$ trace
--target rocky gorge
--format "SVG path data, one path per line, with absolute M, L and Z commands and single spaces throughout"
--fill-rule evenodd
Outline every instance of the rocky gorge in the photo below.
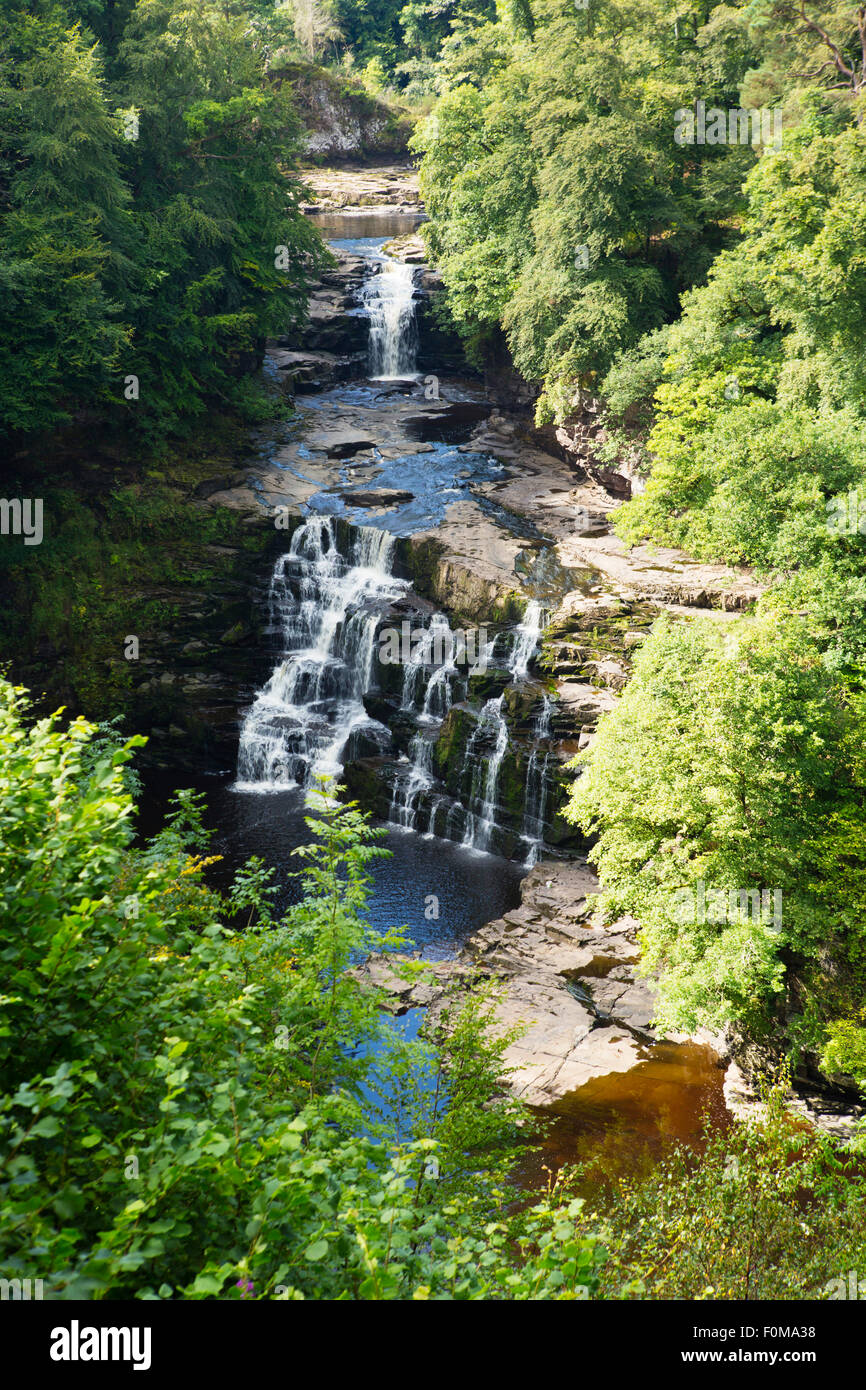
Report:
M 508 1050 L 509 1086 L 529 1106 L 575 1109 L 617 1078 L 653 1076 L 714 1103 L 717 1115 L 750 1113 L 758 1102 L 736 1037 L 663 1038 L 654 1030 L 652 989 L 640 975 L 636 920 L 597 921 L 590 899 L 600 886 L 584 858 L 588 846 L 563 817 L 575 754 L 590 743 L 598 721 L 628 680 L 632 657 L 660 611 L 686 622 L 698 612 L 732 623 L 762 591 L 751 573 L 699 562 L 673 550 L 624 545 L 610 530 L 609 515 L 632 481 L 594 465 L 588 434 L 554 452 L 531 423 L 529 386 L 502 393 L 511 370 L 497 372 L 497 388 L 468 368 L 459 341 L 441 328 L 435 314 L 438 279 L 425 265 L 417 229 L 423 217 L 411 170 L 311 170 L 307 209 L 331 243 L 335 262 L 314 288 L 303 339 L 273 338 L 262 366 L 271 387 L 293 401 L 294 412 L 279 430 L 264 426 L 241 461 L 196 485 L 195 504 L 229 514 L 260 555 L 252 585 L 231 574 L 213 602 L 212 636 L 164 647 L 162 669 L 147 678 L 169 709 L 164 738 L 177 750 L 200 720 L 202 755 L 232 761 L 238 744 L 237 786 L 255 796 L 337 774 L 350 795 L 387 825 L 489 856 L 490 872 L 505 858 L 521 870 L 520 903 L 467 935 L 444 956 L 374 957 L 358 970 L 400 1015 L 422 1007 L 433 1031 L 452 998 L 481 981 L 497 981 L 501 1025 L 523 1030 Z M 851 1112 L 801 1085 L 795 1104 L 807 1116 L 844 1137 Z M 408 628 L 420 638 L 409 660 L 383 660 L 383 637 Z M 467 629 L 483 634 L 473 657 L 453 656 L 453 635 Z

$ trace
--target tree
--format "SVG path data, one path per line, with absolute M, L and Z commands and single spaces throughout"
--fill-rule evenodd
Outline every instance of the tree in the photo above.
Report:
M 583 11 L 561 0 L 540 0 L 529 17 L 510 13 L 498 22 L 463 27 L 444 42 L 438 70 L 442 97 L 414 141 L 422 155 L 422 188 L 431 220 L 424 232 L 444 279 L 454 316 L 468 340 L 503 327 L 516 365 L 526 378 L 543 383 L 537 418 L 560 419 L 569 412 L 576 384 L 595 386 L 619 353 L 677 313 L 679 295 L 702 275 L 730 229 L 725 225 L 739 202 L 739 185 L 755 154 L 750 148 L 677 145 L 674 113 L 699 90 L 707 101 L 730 105 L 753 51 L 748 40 L 714 15 L 682 32 L 654 0 L 624 10 L 601 2 Z
M 285 173 L 296 153 L 299 128 L 287 91 L 268 83 L 242 10 L 175 0 L 140 0 L 129 22 L 119 53 L 125 102 L 138 112 L 138 137 L 127 146 L 128 175 L 135 192 L 134 214 L 140 235 L 141 288 L 136 307 L 136 330 L 125 368 L 140 380 L 140 396 L 127 413 L 153 430 L 192 422 L 213 399 L 230 405 L 235 396 L 234 382 L 255 359 L 267 332 L 292 330 L 305 316 L 308 279 L 322 259 L 320 236 L 299 210 L 301 187 Z
M 131 276 L 129 196 L 119 169 L 119 129 L 108 110 L 99 57 L 77 28 L 64 28 L 58 20 L 32 28 L 14 13 L 6 19 L 6 59 L 0 74 L 0 176 L 5 190 L 0 233 L 0 430 L 25 432 L 46 428 L 66 420 L 77 403 L 97 403 L 106 393 L 129 336 L 119 310 Z
M 335 44 L 343 39 L 343 34 L 332 7 L 326 0 L 291 0 L 295 36 L 303 51 L 310 60 L 316 60 L 323 54 L 329 44 Z
M 637 658 L 635 674 L 613 712 L 604 718 L 590 748 L 576 760 L 584 769 L 575 784 L 567 816 L 599 839 L 592 851 L 604 889 L 600 903 L 608 914 L 633 913 L 641 923 L 642 967 L 658 990 L 657 1015 L 663 1027 L 687 1031 L 731 1025 L 751 1036 L 769 1036 L 776 1046 L 795 1044 L 820 1053 L 835 1018 L 859 1016 L 866 958 L 862 928 L 866 874 L 864 815 L 863 698 L 823 664 L 820 643 L 804 618 L 776 613 L 730 624 L 721 619 L 659 621 Z
M 378 1124 L 364 1108 L 364 1080 L 407 1067 L 407 1047 L 343 967 L 371 942 L 363 915 L 367 865 L 377 846 L 364 816 L 328 795 L 311 818 L 317 841 L 305 856 L 303 900 L 280 922 L 269 907 L 269 870 L 251 862 L 224 902 L 202 880 L 208 863 L 199 802 L 183 792 L 163 831 L 141 849 L 133 846 L 133 804 L 122 771 L 139 739 L 114 747 L 80 718 L 62 729 L 58 715 L 31 724 L 24 694 L 0 682 L 0 947 L 5 989 L 0 1005 L 0 1257 L 10 1278 L 37 1268 L 51 1298 L 555 1299 L 585 1297 L 595 1288 L 601 1255 L 596 1238 L 575 1230 L 581 1203 L 549 1195 L 529 1210 L 515 1208 L 511 1191 L 485 1182 L 499 1105 L 496 1048 L 487 1047 L 473 1068 L 480 1024 L 471 1011 L 455 1023 L 452 1051 L 462 1063 L 434 1135 L 395 1139 L 393 1120 Z M 449 1182 L 423 1176 L 440 1147 L 448 1157 Z M 223 919 L 242 907 L 245 928 L 232 932 Z

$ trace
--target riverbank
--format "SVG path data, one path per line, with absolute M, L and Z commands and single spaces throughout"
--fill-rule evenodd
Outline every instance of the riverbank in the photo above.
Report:
M 527 1029 L 507 1054 L 512 1092 L 530 1105 L 568 1108 L 572 1121 L 605 1078 L 638 1076 L 649 1063 L 664 1077 L 694 1077 L 718 1100 L 723 1072 L 730 1109 L 744 1115 L 757 1103 L 724 1038 L 661 1039 L 652 1028 L 652 994 L 638 975 L 637 922 L 593 923 L 585 900 L 598 886 L 582 855 L 587 846 L 562 817 L 572 761 L 628 680 L 633 655 L 661 611 L 681 621 L 710 612 L 717 623 L 737 622 L 762 589 L 748 572 L 694 562 L 678 551 L 625 546 L 611 533 L 608 516 L 620 498 L 572 459 L 544 452 L 523 410 L 494 406 L 479 377 L 432 368 L 460 363 L 459 345 L 443 342 L 430 310 L 437 285 L 407 242 L 398 272 L 384 242 L 416 225 L 420 211 L 409 174 L 373 170 L 334 181 L 322 170 L 310 180 L 324 230 L 335 240 L 336 264 L 313 289 L 310 321 L 301 339 L 275 338 L 267 345 L 264 372 L 274 396 L 292 402 L 290 417 L 262 425 L 247 441 L 169 475 L 170 497 L 191 528 L 182 560 L 163 544 L 150 578 L 133 597 L 160 607 L 115 612 L 104 695 L 151 735 L 150 762 L 188 782 L 187 769 L 234 774 L 238 745 L 253 750 L 245 777 L 248 812 L 226 822 L 239 827 L 258 824 L 262 796 L 281 796 L 286 769 L 307 771 L 332 744 L 342 780 L 363 806 L 411 836 L 450 842 L 449 856 L 484 850 L 493 874 L 503 855 L 525 871 L 520 904 L 481 926 L 469 913 L 437 929 L 448 941 L 431 982 L 406 993 L 390 962 L 370 962 L 363 977 L 389 982 L 395 1008 L 426 1007 L 432 1027 L 453 992 L 481 979 L 502 981 L 499 1022 Z M 384 630 L 405 623 L 430 635 L 439 624 L 489 629 L 490 670 L 455 669 L 442 678 L 428 658 L 390 669 L 374 657 Z M 325 662 L 293 661 L 286 635 L 294 604 L 310 595 L 333 616 L 335 638 Z M 371 323 L 383 334 L 414 333 L 412 369 L 369 379 Z M 363 561 L 370 533 L 393 540 L 378 551 L 374 587 L 335 589 Z M 342 203 L 361 177 L 370 200 L 361 212 Z M 417 919 L 428 897 L 444 898 L 432 878 L 410 914 Z M 291 846 L 274 840 L 274 861 L 281 869 Z M 436 956 L 436 919 L 420 948 Z M 850 1132 L 848 1120 L 824 1107 L 839 1134 Z M 317 647 L 323 630 L 311 627 L 300 647 Z M 139 656 L 127 661 L 122 644 L 134 634 Z M 801 1099 L 810 1116 L 822 1122 L 814 1101 Z M 298 562 L 279 568 L 294 546 Z

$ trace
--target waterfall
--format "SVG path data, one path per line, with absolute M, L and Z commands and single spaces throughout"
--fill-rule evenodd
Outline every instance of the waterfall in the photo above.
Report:
M 516 642 L 509 665 L 513 678 L 517 680 L 525 678 L 528 672 L 528 665 L 537 648 L 539 639 L 544 626 L 545 612 L 540 603 L 532 599 L 527 605 L 523 618 L 516 631 Z
M 462 843 L 465 847 L 488 851 L 495 822 L 496 798 L 500 766 L 508 746 L 508 730 L 502 711 L 504 696 L 486 702 L 467 746 L 466 754 L 467 762 L 471 764 L 474 756 L 475 762 L 466 827 Z M 493 747 L 485 759 L 484 744 L 493 741 Z M 481 787 L 476 789 L 480 779 Z
M 388 817 L 388 821 L 405 829 L 421 829 L 417 823 L 418 803 L 421 793 L 429 789 L 434 783 L 432 768 L 433 735 L 428 737 L 423 730 L 413 736 L 409 746 L 410 771 L 407 777 L 396 780 Z
M 404 666 L 401 700 L 401 709 L 408 710 L 417 708 L 422 683 L 425 691 L 421 704 L 424 714 L 438 712 L 427 707 L 430 695 L 428 682 L 425 678 L 427 668 L 432 664 L 437 668 L 430 680 L 431 685 L 445 672 L 455 672 L 456 668 L 453 663 L 454 639 L 447 617 L 440 613 L 433 613 L 427 629 L 415 641 L 410 660 Z
M 387 531 L 361 526 L 342 554 L 333 517 L 310 517 L 293 532 L 288 550 L 274 565 L 269 594 L 271 625 L 282 645 L 281 658 L 247 713 L 241 729 L 236 786 L 237 791 L 272 791 L 294 786 L 309 788 L 319 776 L 339 777 L 343 762 L 389 746 L 389 732 L 367 714 L 363 697 L 375 686 L 375 645 L 384 611 L 409 591 L 409 583 L 392 575 L 395 538 Z M 466 678 L 455 662 L 456 638 L 444 613 L 432 613 L 402 672 L 400 706 L 416 725 L 408 744 L 408 756 L 395 766 L 388 819 L 394 825 L 429 835 L 437 832 L 470 848 L 489 852 L 494 844 L 501 768 L 510 744 L 503 695 L 486 700 L 466 745 L 463 790 L 454 801 L 433 773 L 433 751 L 442 723 L 455 700 L 466 699 Z M 526 801 L 521 835 L 528 863 L 534 863 L 543 842 L 548 789 L 547 777 L 552 704 L 546 695 L 533 729 L 534 745 L 526 768 Z M 513 683 L 525 678 L 545 619 L 540 605 L 532 602 L 515 632 L 507 665 Z M 483 657 L 492 657 L 497 641 L 509 642 L 505 632 L 487 643 Z
M 523 829 L 522 838 L 527 842 L 528 848 L 525 863 L 530 867 L 535 864 L 544 844 L 545 817 L 548 797 L 548 769 L 550 758 L 550 750 L 539 747 L 539 743 L 550 738 L 552 730 L 552 701 L 544 693 L 542 708 L 535 721 L 533 735 L 537 742 L 530 755 L 527 765 Z
M 415 644 L 411 662 L 404 667 L 400 708 L 417 712 L 422 728 L 410 741 L 406 768 L 396 774 L 388 820 L 404 828 L 432 833 L 443 798 L 424 795 L 437 785 L 432 769 L 433 744 L 442 720 L 451 707 L 458 685 L 461 699 L 466 694 L 454 660 L 454 638 L 445 615 L 435 613 L 423 635 Z M 464 847 L 489 852 L 497 826 L 496 816 L 501 766 L 509 746 L 508 726 L 503 712 L 504 696 L 487 700 L 466 746 L 466 766 L 470 784 L 461 797 L 465 805 L 465 818 L 452 806 L 442 830 L 446 838 L 459 838 Z M 526 844 L 527 863 L 534 863 L 543 840 L 549 754 L 534 747 L 527 764 L 526 802 L 522 838 Z M 530 601 L 515 632 L 510 654 L 504 661 L 514 683 L 525 679 L 547 616 L 539 601 Z M 549 738 L 552 704 L 546 695 L 532 733 L 537 743 Z M 504 640 L 499 634 L 488 641 L 482 654 L 483 668 L 494 663 L 495 647 Z
M 270 609 L 282 637 L 283 657 L 247 714 L 241 730 L 236 788 L 240 790 L 277 790 L 293 785 L 309 786 L 318 775 L 339 775 L 342 756 L 351 737 L 357 730 L 379 728 L 366 712 L 361 698 L 370 685 L 376 632 L 383 606 L 404 593 L 408 585 L 391 574 L 394 540 L 389 532 L 359 527 L 349 561 L 339 552 L 332 518 L 316 517 L 299 527 L 292 536 L 288 553 L 278 559 L 271 580 Z
M 365 282 L 360 293 L 370 320 L 369 347 L 369 370 L 371 378 L 392 379 L 412 376 L 416 373 L 417 333 L 414 299 L 414 267 L 387 258 L 378 272 Z
M 454 637 L 446 615 L 435 612 L 412 653 L 413 660 L 404 667 L 401 697 L 401 710 L 420 710 L 419 721 L 425 726 L 411 740 L 409 746 L 409 773 L 396 776 L 388 817 L 389 821 L 406 829 L 421 830 L 419 804 L 422 794 L 436 783 L 432 772 L 433 744 L 445 714 L 451 707 L 454 684 L 459 678 L 454 658 Z M 440 797 L 430 810 L 426 833 L 431 833 Z M 426 674 L 432 664 L 432 674 Z
M 503 713 L 504 696 L 487 701 L 467 748 L 467 762 L 478 749 L 484 784 L 478 789 L 478 776 L 474 775 L 463 845 L 474 849 L 489 850 L 495 823 L 499 773 L 508 744 L 508 728 Z M 516 639 L 507 665 L 514 683 L 526 678 L 531 659 L 536 651 L 546 616 L 541 604 L 531 599 L 516 630 Z M 544 803 L 546 799 L 546 762 L 540 772 L 533 752 L 527 770 L 527 803 L 532 827 L 525 835 L 529 843 L 529 854 L 533 863 L 537 853 L 536 841 L 542 839 Z M 546 698 L 542 717 L 549 721 L 549 703 Z M 484 745 L 492 742 L 492 750 L 484 756 Z M 530 777 L 534 785 L 530 792 Z

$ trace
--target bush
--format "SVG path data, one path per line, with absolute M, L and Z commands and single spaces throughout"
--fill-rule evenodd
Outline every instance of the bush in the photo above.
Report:
M 42 1277 L 48 1298 L 575 1298 L 594 1290 L 600 1256 L 596 1240 L 574 1231 L 581 1203 L 545 1199 L 528 1211 L 518 1210 L 500 1172 L 515 1140 L 514 1107 L 499 1095 L 503 1041 L 490 1034 L 491 1002 L 472 1001 L 453 1019 L 439 1055 L 428 1045 L 410 1045 L 383 1022 L 375 994 L 362 991 L 346 968 L 374 945 L 395 945 L 372 936 L 363 915 L 370 858 L 383 853 L 358 809 L 323 796 L 309 822 L 315 841 L 302 849 L 304 898 L 277 922 L 270 912 L 270 872 L 253 860 L 224 903 L 205 886 L 201 808 L 192 793 L 181 794 L 165 829 L 143 849 L 133 847 L 133 807 L 122 773 L 138 738 L 116 749 L 81 718 L 63 731 L 56 715 L 27 728 L 23 692 L 0 686 L 0 947 L 5 985 L 0 1030 L 0 1265 L 6 1277 Z M 397 1142 L 393 1107 L 378 1121 L 365 1100 L 372 1091 L 409 1097 L 410 1134 Z M 221 920 L 243 909 L 245 930 L 229 931 Z M 431 1094 L 421 1083 L 425 1070 L 438 1079 Z

